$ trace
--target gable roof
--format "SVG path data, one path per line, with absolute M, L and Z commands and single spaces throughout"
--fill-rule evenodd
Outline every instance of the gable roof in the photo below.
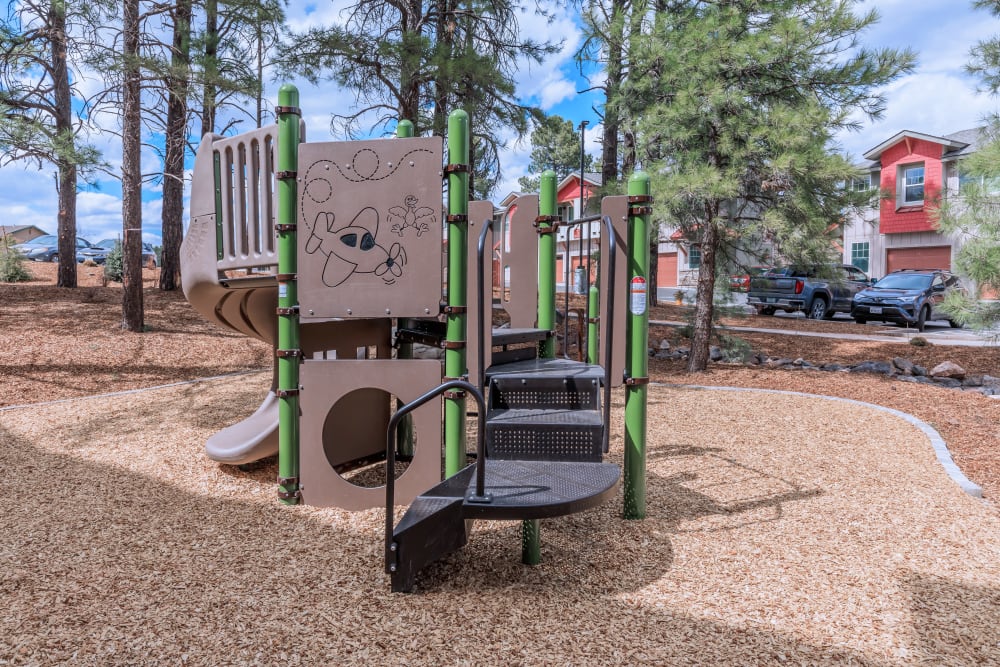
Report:
M 964 142 L 957 137 L 964 133 L 956 133 L 947 137 L 940 137 L 908 130 L 904 130 L 876 146 L 863 154 L 864 158 L 875 161 L 880 160 L 882 153 L 890 147 L 907 138 L 911 138 L 930 142 L 940 144 L 944 147 L 944 154 L 948 154 L 956 151 L 960 151 L 968 146 L 970 142 Z
M 602 174 L 591 172 L 584 172 L 584 183 L 597 187 L 601 187 L 603 184 L 603 179 Z M 570 173 L 557 184 L 557 191 L 561 190 L 568 184 L 574 180 L 579 180 L 579 172 L 574 173 Z

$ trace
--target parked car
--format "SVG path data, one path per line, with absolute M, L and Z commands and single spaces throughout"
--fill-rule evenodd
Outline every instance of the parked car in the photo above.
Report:
M 93 245 L 86 248 L 77 248 L 76 261 L 80 263 L 90 260 L 99 265 L 103 265 L 106 261 L 109 250 L 99 246 Z
M 772 315 L 778 310 L 789 312 L 803 311 L 809 319 L 822 319 L 832 317 L 835 312 L 850 313 L 852 306 L 852 296 L 870 285 L 868 278 L 859 268 L 849 265 L 786 267 L 772 269 L 763 275 L 752 278 L 746 301 L 762 315 Z
M 150 268 L 155 268 L 157 265 L 157 256 L 151 244 L 142 242 L 142 251 L 141 262 L 143 267 Z M 110 238 L 99 241 L 96 245 L 106 250 L 105 255 L 114 249 L 114 245 L 120 241 Z
M 35 261 L 58 262 L 59 258 L 58 245 L 58 237 L 54 235 L 45 235 L 36 238 L 24 243 L 11 246 L 16 250 L 22 254 L 27 259 Z M 76 250 L 78 254 L 82 250 L 93 247 L 86 239 L 76 237 Z
M 905 269 L 890 273 L 869 287 L 854 296 L 851 313 L 855 321 L 862 324 L 872 320 L 893 322 L 901 326 L 912 326 L 922 333 L 928 320 L 947 320 L 951 327 L 961 326 L 940 308 L 948 294 L 957 291 L 965 293 L 965 289 L 958 277 L 946 270 L 934 269 Z
M 762 266 L 755 266 L 749 268 L 746 273 L 741 273 L 730 275 L 730 291 L 749 292 L 752 277 L 765 275 L 770 269 L 770 267 Z

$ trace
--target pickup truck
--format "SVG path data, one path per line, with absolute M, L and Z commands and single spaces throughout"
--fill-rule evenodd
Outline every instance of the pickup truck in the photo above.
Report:
M 819 267 L 787 267 L 773 269 L 764 275 L 752 278 L 747 298 L 748 304 L 754 307 L 759 314 L 772 315 L 778 310 L 789 312 L 803 311 L 808 318 L 815 319 L 831 318 L 836 312 L 851 313 L 853 295 L 872 284 L 859 268 L 848 265 L 835 265 Z

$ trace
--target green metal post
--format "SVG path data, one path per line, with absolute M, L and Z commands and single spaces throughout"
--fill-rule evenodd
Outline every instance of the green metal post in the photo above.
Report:
M 597 364 L 598 360 L 599 331 L 597 319 L 599 315 L 599 290 L 596 284 L 591 284 L 588 297 L 588 310 L 587 308 L 588 317 L 587 354 L 588 363 Z
M 540 233 L 538 244 L 538 328 L 554 331 L 556 327 L 556 233 Z M 540 178 L 539 215 L 542 221 L 538 223 L 540 230 L 553 228 L 552 222 L 545 221 L 546 217 L 554 218 L 557 213 L 556 190 L 557 180 L 554 170 L 545 170 Z M 541 563 L 541 537 L 539 520 L 523 520 L 522 525 L 522 562 L 531 566 Z M 539 358 L 554 358 L 556 354 L 556 339 L 554 334 L 539 344 Z
M 556 327 L 556 235 L 552 233 L 540 233 L 538 244 L 538 329 L 554 331 Z M 545 170 L 540 178 L 539 214 L 543 221 L 548 216 L 555 216 L 557 212 L 556 191 L 556 173 L 552 170 Z M 542 358 L 554 358 L 556 353 L 556 338 L 552 336 L 541 343 L 539 351 Z M 551 229 L 553 225 L 549 222 L 539 222 L 539 230 Z
M 299 324 L 297 290 L 297 238 L 295 229 L 296 219 L 297 189 L 296 177 L 300 131 L 299 93 L 296 87 L 285 83 L 279 90 L 277 179 L 278 269 L 278 349 L 282 351 L 299 351 Z M 299 499 L 299 356 L 295 354 L 283 354 L 277 358 L 278 372 L 279 418 L 279 462 L 278 467 L 279 497 L 282 503 L 290 505 L 297 504 Z
M 447 315 L 445 362 L 445 376 L 458 379 L 467 373 L 465 344 L 466 338 L 466 317 L 465 312 L 467 296 L 466 276 L 467 262 L 467 233 L 470 138 L 469 115 L 463 110 L 455 110 L 449 115 L 448 130 L 448 163 L 452 166 L 448 174 L 448 253 L 447 304 L 455 309 Z M 466 407 L 464 395 L 445 393 L 445 474 L 450 477 L 464 468 L 466 455 L 465 436 Z
M 397 432 L 398 454 L 405 456 L 412 456 L 414 452 L 414 435 L 412 415 L 407 415 L 398 423 Z M 396 130 L 396 138 L 412 138 L 414 134 L 414 126 L 412 122 L 404 119 L 398 122 Z M 412 343 L 403 342 L 398 345 L 396 358 L 404 360 L 413 358 L 413 348 Z M 406 328 L 409 324 L 409 319 L 399 318 L 397 322 L 397 328 Z M 403 401 L 397 400 L 397 409 L 403 405 Z
M 629 252 L 628 269 L 629 295 L 629 312 L 626 328 L 626 377 L 640 381 L 625 386 L 624 519 L 643 519 L 646 512 L 646 460 L 647 391 L 648 369 L 648 318 L 649 214 L 641 211 L 649 211 L 650 180 L 648 174 L 640 171 L 633 174 L 628 180 L 628 195 L 639 202 L 630 206 L 627 235 Z

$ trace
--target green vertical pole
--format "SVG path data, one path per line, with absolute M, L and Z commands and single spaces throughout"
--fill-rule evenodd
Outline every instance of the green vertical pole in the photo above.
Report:
M 300 131 L 299 92 L 292 84 L 283 84 L 278 93 L 277 190 L 278 312 L 278 336 L 279 458 L 278 468 L 279 498 L 283 504 L 297 504 L 299 499 L 299 322 L 297 292 L 296 219 L 297 187 L 296 177 Z
M 649 216 L 650 198 L 650 180 L 648 174 L 640 171 L 633 174 L 628 180 L 628 195 L 635 204 L 630 205 L 627 234 L 629 254 L 628 264 L 629 310 L 626 327 L 626 377 L 638 381 L 626 384 L 625 395 L 624 519 L 643 519 L 646 512 L 646 460 L 647 391 L 648 371 L 648 314 Z
M 555 270 L 556 256 L 556 233 L 540 233 L 538 244 L 538 329 L 553 331 L 556 327 L 556 274 Z M 551 221 L 557 214 L 556 190 L 556 173 L 552 170 L 545 170 L 540 177 L 539 215 L 542 220 L 539 224 L 539 231 L 553 229 Z M 541 358 L 554 358 L 556 351 L 556 336 L 551 336 L 541 343 L 539 352 Z
M 463 110 L 455 110 L 449 115 L 448 130 L 448 162 L 451 167 L 448 173 L 448 252 L 447 305 L 455 309 L 447 314 L 445 361 L 445 376 L 458 379 L 466 374 L 466 317 L 465 312 L 467 296 L 466 276 L 467 262 L 467 233 L 470 138 L 469 115 Z M 464 394 L 445 393 L 445 475 L 450 477 L 460 471 L 466 462 L 465 425 L 466 408 Z
M 539 233 L 538 253 L 538 328 L 555 332 L 556 324 L 556 233 Z M 556 188 L 557 184 L 555 171 L 546 169 L 540 177 L 539 226 L 540 231 L 553 228 L 552 220 L 557 216 Z M 540 520 L 522 520 L 522 562 L 531 566 L 541 563 L 541 547 Z M 552 335 L 539 344 L 539 358 L 554 358 L 556 354 L 556 337 Z
M 412 456 L 414 452 L 413 424 L 411 415 L 407 415 L 398 423 L 397 432 L 398 454 L 405 456 Z M 414 126 L 412 122 L 404 119 L 398 122 L 396 130 L 396 138 L 412 138 L 414 134 Z M 396 358 L 404 360 L 413 358 L 413 348 L 412 343 L 403 342 L 398 345 Z M 408 326 L 409 320 L 400 317 L 397 321 L 397 328 L 404 328 Z M 397 409 L 403 405 L 403 401 L 397 400 Z
M 599 339 L 599 329 L 597 319 L 599 315 L 599 290 L 596 284 L 592 284 L 589 289 L 587 315 L 588 313 L 587 354 L 588 363 L 597 364 L 599 359 L 598 351 Z

